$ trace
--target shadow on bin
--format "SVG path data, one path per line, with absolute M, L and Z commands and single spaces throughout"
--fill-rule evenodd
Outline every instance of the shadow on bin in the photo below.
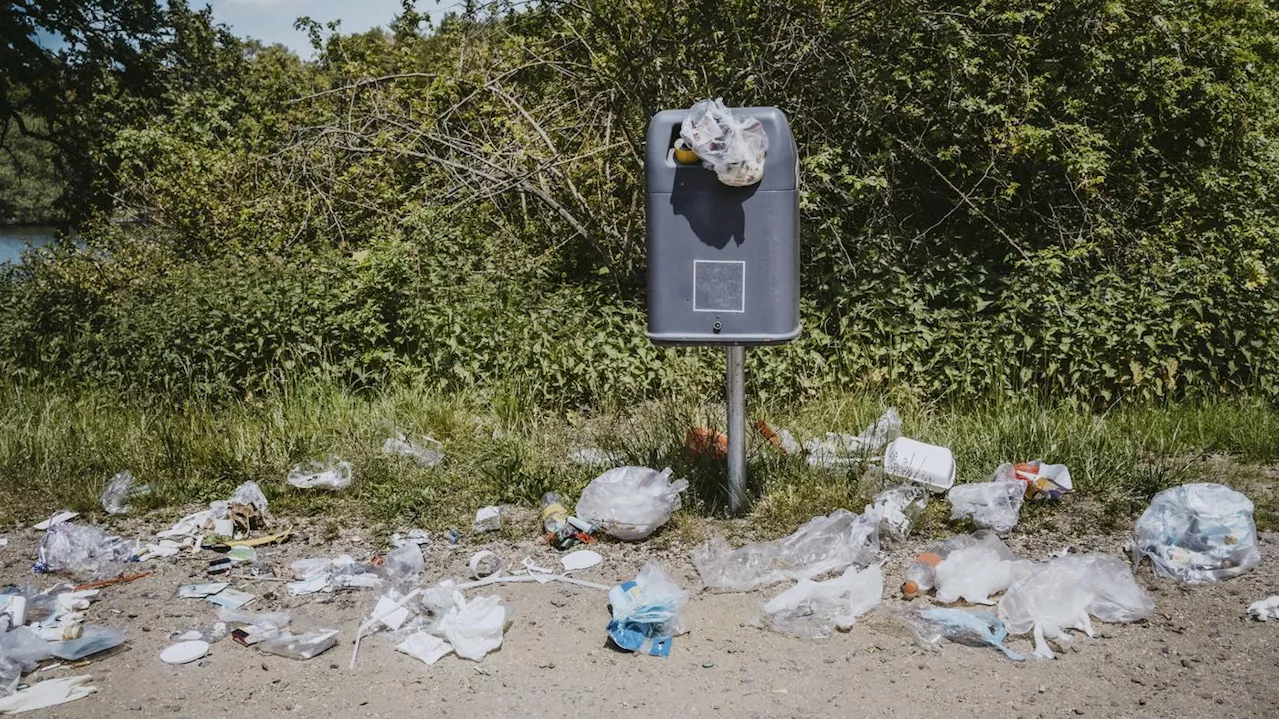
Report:
M 702 182 L 684 180 L 681 175 L 698 173 L 709 176 L 711 172 L 700 167 L 677 168 L 675 186 L 670 195 L 670 203 L 674 214 L 684 217 L 695 235 L 701 242 L 715 249 L 724 249 L 731 241 L 740 247 L 745 241 L 746 215 L 743 204 L 756 193 L 758 185 L 739 188 L 732 188 L 720 185 L 714 188 L 720 199 L 709 203 L 707 190 L 700 186 L 705 183 L 705 178 L 699 178 Z

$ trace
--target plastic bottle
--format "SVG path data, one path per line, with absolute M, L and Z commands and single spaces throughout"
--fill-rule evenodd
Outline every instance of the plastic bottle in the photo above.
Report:
M 562 496 L 555 492 L 549 492 L 544 494 L 541 501 L 542 509 L 542 518 L 545 530 L 549 533 L 556 533 L 563 529 L 567 523 L 569 514 Z
M 916 558 L 907 570 L 906 579 L 901 588 L 902 594 L 909 599 L 934 589 L 936 582 L 936 567 L 953 552 L 982 543 L 988 533 L 983 530 L 972 534 L 960 535 L 935 544 Z

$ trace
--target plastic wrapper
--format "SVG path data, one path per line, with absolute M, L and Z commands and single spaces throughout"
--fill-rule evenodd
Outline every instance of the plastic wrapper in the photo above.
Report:
M 994 533 L 984 533 L 976 544 L 954 550 L 935 567 L 936 599 L 942 603 L 951 603 L 962 599 L 967 602 L 986 605 L 995 604 L 988 597 L 1005 590 L 1017 581 L 1030 575 L 1038 569 L 1036 563 L 1018 558 Z
M 917 485 L 902 485 L 883 490 L 874 497 L 873 503 L 865 507 L 864 514 L 876 513 L 879 517 L 879 530 L 882 538 L 886 537 L 895 541 L 903 541 L 908 537 L 917 519 L 928 503 L 925 489 Z
M 308 660 L 326 651 L 336 645 L 339 631 L 337 628 L 317 626 L 284 630 L 261 639 L 254 645 L 262 651 L 270 654 L 298 660 Z
M 1047 639 L 1069 640 L 1065 630 L 1078 629 L 1093 637 L 1091 616 L 1105 622 L 1124 623 L 1139 621 L 1154 612 L 1155 602 L 1135 581 L 1127 564 L 1116 557 L 1099 554 L 1063 556 L 1040 565 L 1037 571 L 1013 584 L 999 601 L 998 614 L 1012 635 L 1033 632 L 1036 657 L 1053 658 Z
M 869 425 L 858 435 L 827 433 L 823 439 L 814 439 L 806 442 L 803 447 L 808 453 L 807 463 L 811 466 L 831 469 L 860 464 L 874 458 L 884 451 L 885 447 L 902 434 L 902 420 L 896 408 L 890 407 L 875 421 Z
M 880 565 L 873 565 L 865 569 L 848 568 L 841 576 L 820 582 L 804 579 L 761 605 L 765 624 L 774 631 L 799 637 L 819 639 L 829 637 L 833 630 L 847 631 L 853 626 L 857 618 L 881 603 L 884 585 Z
M 1211 483 L 1193 483 L 1165 490 L 1157 494 L 1135 524 L 1134 563 L 1143 555 L 1150 556 L 1155 575 L 1191 584 L 1212 582 L 1241 575 L 1255 568 L 1261 561 L 1253 515 L 1254 505 L 1247 497 L 1223 485 Z
M 316 462 L 308 462 L 295 466 L 289 473 L 286 480 L 292 486 L 303 489 L 318 488 L 337 490 L 349 486 L 352 480 L 352 469 L 350 464 L 335 457 L 331 456 L 324 463 Z
M 583 491 L 576 506 L 576 516 L 597 526 L 613 537 L 624 540 L 639 540 L 647 537 L 668 521 L 672 513 L 681 507 L 681 494 L 688 486 L 687 480 L 681 479 L 672 482 L 670 468 L 659 471 L 643 467 L 628 466 L 612 469 L 593 479 Z
M 37 548 L 36 571 L 66 573 L 81 579 L 105 579 L 117 577 L 126 569 L 125 565 L 138 553 L 140 546 L 136 540 L 126 540 L 108 534 L 99 527 L 65 522 L 52 526 L 43 536 Z
M 114 475 L 100 495 L 101 506 L 108 514 L 123 514 L 128 512 L 130 500 L 135 497 L 147 494 L 151 491 L 149 485 L 137 485 L 133 474 L 127 470 Z
M 89 656 L 115 647 L 123 643 L 126 635 L 125 630 L 112 628 L 96 625 L 90 625 L 85 627 L 80 638 L 61 641 L 48 642 L 49 650 L 54 657 L 69 661 L 77 661 Z
M 612 618 L 606 628 L 611 641 L 620 648 L 635 652 L 643 651 L 648 645 L 648 653 L 655 656 L 669 656 L 674 636 L 689 631 L 682 612 L 689 596 L 661 566 L 656 560 L 649 560 L 633 580 L 611 588 L 609 595 Z
M 777 582 L 813 578 L 854 565 L 866 566 L 875 560 L 879 552 L 878 530 L 879 518 L 873 514 L 859 516 L 841 508 L 828 515 L 813 518 L 790 536 L 776 540 L 731 549 L 723 538 L 716 537 L 693 550 L 692 557 L 704 584 L 709 588 L 748 591 Z
M 5 658 L 12 662 L 24 673 L 34 670 L 40 661 L 50 658 L 52 655 L 50 643 L 41 638 L 29 628 L 21 626 L 0 634 L 0 656 Z
M 910 628 L 922 644 L 935 649 L 941 639 L 972 646 L 990 646 L 999 650 L 1008 658 L 1014 661 L 1024 661 L 1025 657 L 1009 649 L 1004 643 L 1009 631 L 997 615 L 988 611 L 970 611 L 950 608 L 922 607 L 901 613 L 898 618 Z
M 1006 463 L 997 467 L 989 481 L 1020 481 L 1024 486 L 1026 498 L 1038 500 L 1056 500 L 1072 490 L 1073 486 L 1069 470 L 1066 465 L 1056 464 L 1047 464 L 1039 460 L 1016 464 Z
M 973 483 L 955 486 L 948 491 L 948 499 L 952 506 L 952 520 L 969 518 L 979 527 L 988 528 L 1001 533 L 1008 532 L 1016 526 L 1024 497 L 1025 485 L 1020 482 L 998 482 Z
M 689 148 L 695 151 L 704 167 L 715 172 L 721 183 L 732 186 L 750 186 L 762 180 L 768 144 L 767 134 L 758 119 L 742 115 L 736 115 L 726 107 L 721 99 L 699 101 L 688 112 L 681 126 L 681 137 Z
M 382 453 L 411 457 L 421 465 L 425 467 L 437 467 L 443 460 L 444 456 L 441 443 L 433 438 L 422 436 L 417 437 L 411 440 L 402 433 L 396 431 L 396 437 L 385 439 L 382 449 Z

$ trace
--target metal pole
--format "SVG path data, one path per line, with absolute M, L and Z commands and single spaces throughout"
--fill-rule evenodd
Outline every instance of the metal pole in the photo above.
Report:
M 728 482 L 730 511 L 734 514 L 739 513 L 745 504 L 746 492 L 746 426 L 744 365 L 745 355 L 745 347 L 737 345 L 727 346 L 726 389 L 728 448 Z

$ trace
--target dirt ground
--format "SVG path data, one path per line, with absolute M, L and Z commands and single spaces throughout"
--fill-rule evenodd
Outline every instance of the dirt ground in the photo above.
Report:
M 214 620 L 216 607 L 200 599 L 174 599 L 179 584 L 202 581 L 210 555 L 149 561 L 150 577 L 105 589 L 89 611 L 89 621 L 129 630 L 126 644 L 78 669 L 64 666 L 27 675 L 23 681 L 89 673 L 98 694 L 38 714 L 51 717 L 136 716 L 192 717 L 267 716 L 282 712 L 308 717 L 505 716 L 702 716 L 781 717 L 856 716 L 951 717 L 1159 716 L 1276 717 L 1278 624 L 1253 622 L 1244 613 L 1249 602 L 1277 593 L 1277 536 L 1262 533 L 1263 565 L 1245 576 L 1217 584 L 1191 587 L 1155 580 L 1145 563 L 1136 574 L 1157 600 L 1157 614 L 1135 625 L 1098 625 L 1098 637 L 1077 636 L 1055 660 L 1009 661 L 995 650 L 944 643 L 940 651 L 925 651 L 885 610 L 902 604 L 895 594 L 908 562 L 926 543 L 914 542 L 887 551 L 885 603 L 848 631 L 817 642 L 782 636 L 753 626 L 760 602 L 782 587 L 744 594 L 703 593 L 686 546 L 597 542 L 605 562 L 577 576 L 609 585 L 631 578 L 647 559 L 656 558 L 694 595 L 687 612 L 693 631 L 676 639 L 669 658 L 624 654 L 606 644 L 606 593 L 557 583 L 500 585 L 469 593 L 498 594 L 516 613 L 500 649 L 478 664 L 449 655 L 431 667 L 396 651 L 389 635 L 374 635 L 363 640 L 356 670 L 348 670 L 355 628 L 372 607 L 377 592 L 363 590 L 289 598 L 282 583 L 235 574 L 231 586 L 259 595 L 246 610 L 287 610 L 344 626 L 338 647 L 307 662 L 276 657 L 224 638 L 198 663 L 170 667 L 157 658 L 172 632 Z M 557 552 L 535 543 L 483 542 L 482 534 L 452 546 L 437 536 L 427 550 L 424 583 L 466 575 L 467 558 L 481 547 L 497 552 L 511 567 L 527 557 L 544 566 L 557 566 Z M 262 558 L 286 576 L 288 561 L 347 552 L 360 559 L 383 547 L 349 534 L 327 544 L 306 529 L 291 542 L 263 551 Z M 51 585 L 55 578 L 30 573 L 38 532 L 9 532 L 9 545 L 0 550 L 0 582 Z M 1064 546 L 1060 539 L 1013 534 L 1008 544 L 1023 555 L 1039 559 Z M 1075 538 L 1074 549 L 1122 554 L 1124 534 Z M 1010 639 L 1013 649 L 1030 653 L 1029 636 Z

